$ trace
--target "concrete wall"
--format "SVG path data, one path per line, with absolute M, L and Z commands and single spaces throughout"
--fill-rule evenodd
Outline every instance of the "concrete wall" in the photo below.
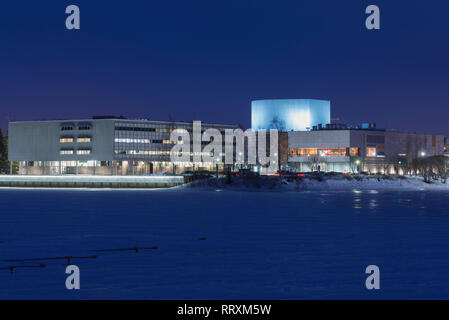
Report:
M 305 132 L 296 131 L 288 132 L 288 144 L 289 148 L 329 148 L 346 147 L 350 147 L 350 130 L 323 130 L 321 131 L 303 131 Z
M 71 123 L 88 122 L 92 123 L 92 130 L 77 130 L 76 125 L 74 130 L 65 131 L 61 130 L 61 125 L 68 121 L 43 121 L 21 122 L 10 122 L 8 127 L 9 131 L 8 156 L 10 161 L 78 161 L 97 160 L 104 161 L 113 159 L 114 120 L 81 120 L 77 121 L 70 121 Z M 89 143 L 77 143 L 75 139 L 79 136 L 91 136 L 92 141 Z M 91 155 L 76 155 L 76 148 L 85 149 L 92 149 Z M 75 143 L 60 143 L 59 139 L 66 136 L 74 137 Z M 75 151 L 73 155 L 61 155 L 59 150 L 73 148 Z
M 393 132 L 387 132 L 386 137 L 386 151 L 387 155 L 407 154 L 407 158 L 412 159 L 423 156 L 432 156 L 444 154 L 444 136 L 438 135 L 433 135 L 409 133 Z
M 395 163 L 401 158 L 405 158 L 409 161 L 418 157 L 424 157 L 439 155 L 444 155 L 445 136 L 373 130 L 318 130 L 320 131 L 292 132 L 288 132 L 288 148 L 318 148 L 359 147 L 360 170 L 373 171 L 380 171 L 380 163 Z M 289 157 L 288 161 L 303 172 L 312 171 L 319 165 L 321 170 L 326 171 L 348 172 L 353 170 L 354 162 L 351 167 L 351 161 L 350 157 L 340 157 L 336 158 L 330 157 Z M 378 150 L 378 157 L 366 157 L 366 147 L 376 147 Z M 385 138 L 377 139 L 382 142 L 371 142 L 369 136 L 381 136 Z M 301 164 L 297 167 L 295 163 Z

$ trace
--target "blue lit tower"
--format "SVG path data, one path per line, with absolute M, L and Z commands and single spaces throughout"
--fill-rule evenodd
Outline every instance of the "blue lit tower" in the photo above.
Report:
M 258 100 L 252 101 L 251 116 L 251 126 L 253 130 L 267 129 L 277 129 L 281 131 L 304 131 L 309 130 L 314 126 L 320 124 L 324 125 L 330 123 L 330 101 L 325 100 L 305 99 L 277 99 L 273 100 Z

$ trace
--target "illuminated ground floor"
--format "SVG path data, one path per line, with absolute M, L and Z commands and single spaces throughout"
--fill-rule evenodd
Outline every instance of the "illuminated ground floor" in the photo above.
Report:
M 403 169 L 396 163 L 389 163 L 383 159 L 369 160 L 362 160 L 357 158 L 343 157 L 339 157 L 342 159 L 332 159 L 308 157 L 298 157 L 295 159 L 291 157 L 285 169 L 297 172 L 313 172 L 317 171 L 322 172 L 355 173 L 366 172 L 372 174 L 382 173 L 383 174 L 404 174 Z
M 134 161 L 130 160 L 122 161 L 104 161 L 90 160 L 88 161 L 20 161 L 18 173 L 21 175 L 110 175 L 118 176 L 160 174 L 181 174 L 187 172 L 207 171 L 214 172 L 217 170 L 223 170 L 223 164 L 219 163 L 200 163 L 182 162 L 176 163 L 161 161 Z

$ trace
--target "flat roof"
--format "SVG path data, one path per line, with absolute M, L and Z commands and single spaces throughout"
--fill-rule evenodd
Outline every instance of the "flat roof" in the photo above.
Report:
M 106 121 L 139 123 L 167 124 L 167 123 L 171 124 L 186 125 L 192 124 L 192 121 L 167 121 L 169 120 L 164 121 L 141 119 L 134 119 L 112 118 L 101 118 L 99 119 L 63 119 L 41 120 L 33 120 L 13 121 L 9 121 L 9 123 L 31 123 L 35 122 L 39 123 L 44 122 L 67 122 L 65 123 L 74 122 L 91 122 Z M 201 122 L 202 125 L 215 126 L 232 127 L 237 128 L 240 126 L 233 124 L 225 124 L 213 123 Z M 202 121 L 200 120 L 194 120 L 197 121 Z

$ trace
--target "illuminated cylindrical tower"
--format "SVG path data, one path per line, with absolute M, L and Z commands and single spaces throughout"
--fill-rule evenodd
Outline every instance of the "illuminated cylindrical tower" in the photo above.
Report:
M 277 99 L 273 100 L 258 100 L 252 101 L 251 118 L 251 126 L 253 130 L 270 129 L 277 129 L 280 131 L 304 131 L 312 129 L 313 126 L 320 124 L 324 125 L 330 123 L 330 101 L 325 100 L 305 99 Z

